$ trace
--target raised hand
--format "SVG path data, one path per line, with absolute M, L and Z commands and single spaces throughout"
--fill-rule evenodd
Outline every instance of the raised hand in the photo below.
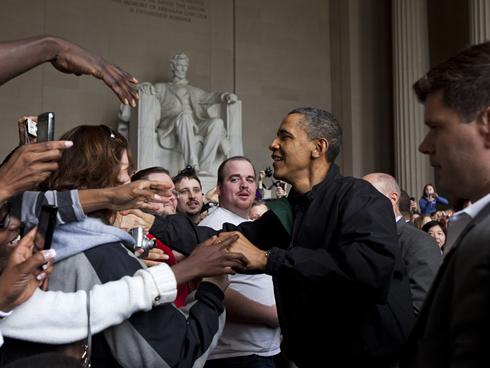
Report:
M 108 62 L 101 57 L 88 51 L 77 45 L 63 39 L 55 38 L 61 49 L 56 56 L 51 62 L 54 67 L 60 71 L 66 73 L 72 73 L 76 75 L 91 75 L 99 79 L 103 80 L 106 85 L 111 88 L 121 101 L 126 105 L 130 104 L 134 107 L 139 96 L 135 87 L 138 82 L 135 77 L 118 67 Z
M 27 300 L 41 284 L 46 279 L 47 275 L 42 266 L 47 263 L 49 265 L 56 253 L 53 249 L 42 251 L 32 255 L 34 247 L 34 242 L 37 229 L 34 228 L 20 240 L 11 253 L 7 264 L 0 277 L 0 309 L 4 312 L 10 311 Z
M 11 156 L 5 164 L 0 167 L 0 203 L 17 193 L 31 189 L 49 177 L 58 167 L 57 161 L 61 158 L 62 151 L 74 145 L 71 141 L 51 141 L 20 146 Z
M 53 66 L 61 72 L 79 75 L 91 75 L 104 81 L 114 92 L 124 104 L 135 106 L 139 96 L 135 88 L 137 81 L 133 76 L 120 68 L 106 61 L 101 57 L 88 51 L 77 45 L 61 38 L 50 36 L 38 36 L 9 42 L 0 42 L 0 85 L 33 68 L 46 62 L 51 62 Z

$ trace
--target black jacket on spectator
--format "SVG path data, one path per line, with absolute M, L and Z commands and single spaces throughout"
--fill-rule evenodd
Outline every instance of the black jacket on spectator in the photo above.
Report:
M 392 208 L 388 200 L 365 181 L 340 175 L 337 166 L 332 165 L 325 179 L 306 194 L 300 195 L 293 192 L 288 197 L 294 216 L 294 224 L 291 236 L 271 210 L 256 222 L 243 223 L 237 227 L 249 240 L 261 249 L 272 249 L 265 272 L 273 276 L 276 300 L 286 354 L 300 367 L 328 366 L 337 367 L 381 367 L 388 364 L 398 356 L 410 332 L 414 319 L 407 275 L 401 260 Z M 179 215 L 156 219 L 151 232 L 165 242 L 183 252 L 189 252 L 190 248 L 213 233 L 209 228 L 196 227 L 188 220 Z M 227 224 L 224 229 L 231 230 L 236 228 Z

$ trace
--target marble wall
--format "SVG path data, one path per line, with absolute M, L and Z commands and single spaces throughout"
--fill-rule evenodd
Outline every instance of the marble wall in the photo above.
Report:
M 393 171 L 392 112 L 391 90 L 389 1 L 360 0 L 103 0 L 4 0 L 0 5 L 0 42 L 40 34 L 52 34 L 64 37 L 98 53 L 131 72 L 141 81 L 169 81 L 168 58 L 179 51 L 187 52 L 191 59 L 189 78 L 192 84 L 207 90 L 235 91 L 243 102 L 243 133 L 245 154 L 250 157 L 260 170 L 270 164 L 268 147 L 284 114 L 296 107 L 310 105 L 328 109 L 338 115 L 346 133 L 344 152 L 339 162 L 347 174 L 361 175 L 374 170 Z M 16 121 L 19 114 L 52 111 L 56 113 L 57 136 L 75 125 L 104 123 L 115 126 L 118 102 L 113 94 L 98 81 L 87 77 L 78 78 L 61 74 L 46 64 L 0 87 L 0 110 L 2 114 L 3 133 L 0 139 L 0 155 L 6 155 L 17 140 Z

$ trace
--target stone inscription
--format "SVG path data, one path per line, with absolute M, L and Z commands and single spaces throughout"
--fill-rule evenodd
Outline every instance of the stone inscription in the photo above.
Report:
M 208 16 L 205 0 L 110 0 L 114 3 L 127 7 L 130 13 L 150 16 L 182 22 L 192 23 L 193 20 L 207 20 Z

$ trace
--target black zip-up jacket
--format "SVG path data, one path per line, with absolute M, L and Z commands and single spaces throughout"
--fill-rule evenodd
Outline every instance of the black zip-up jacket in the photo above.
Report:
M 242 224 L 236 228 L 261 249 L 271 249 L 265 272 L 273 276 L 276 300 L 286 353 L 300 367 L 328 366 L 336 367 L 365 366 L 381 367 L 392 363 L 400 353 L 412 326 L 414 319 L 407 275 L 402 263 L 392 208 L 390 201 L 364 180 L 341 176 L 337 165 L 332 165 L 325 179 L 306 194 L 289 193 L 288 200 L 293 212 L 294 222 L 291 236 L 271 210 L 255 222 Z M 168 244 L 187 252 L 198 242 L 214 233 L 209 229 L 197 227 L 183 217 L 175 216 L 156 220 L 151 232 Z M 226 225 L 225 230 L 233 230 L 234 226 Z

